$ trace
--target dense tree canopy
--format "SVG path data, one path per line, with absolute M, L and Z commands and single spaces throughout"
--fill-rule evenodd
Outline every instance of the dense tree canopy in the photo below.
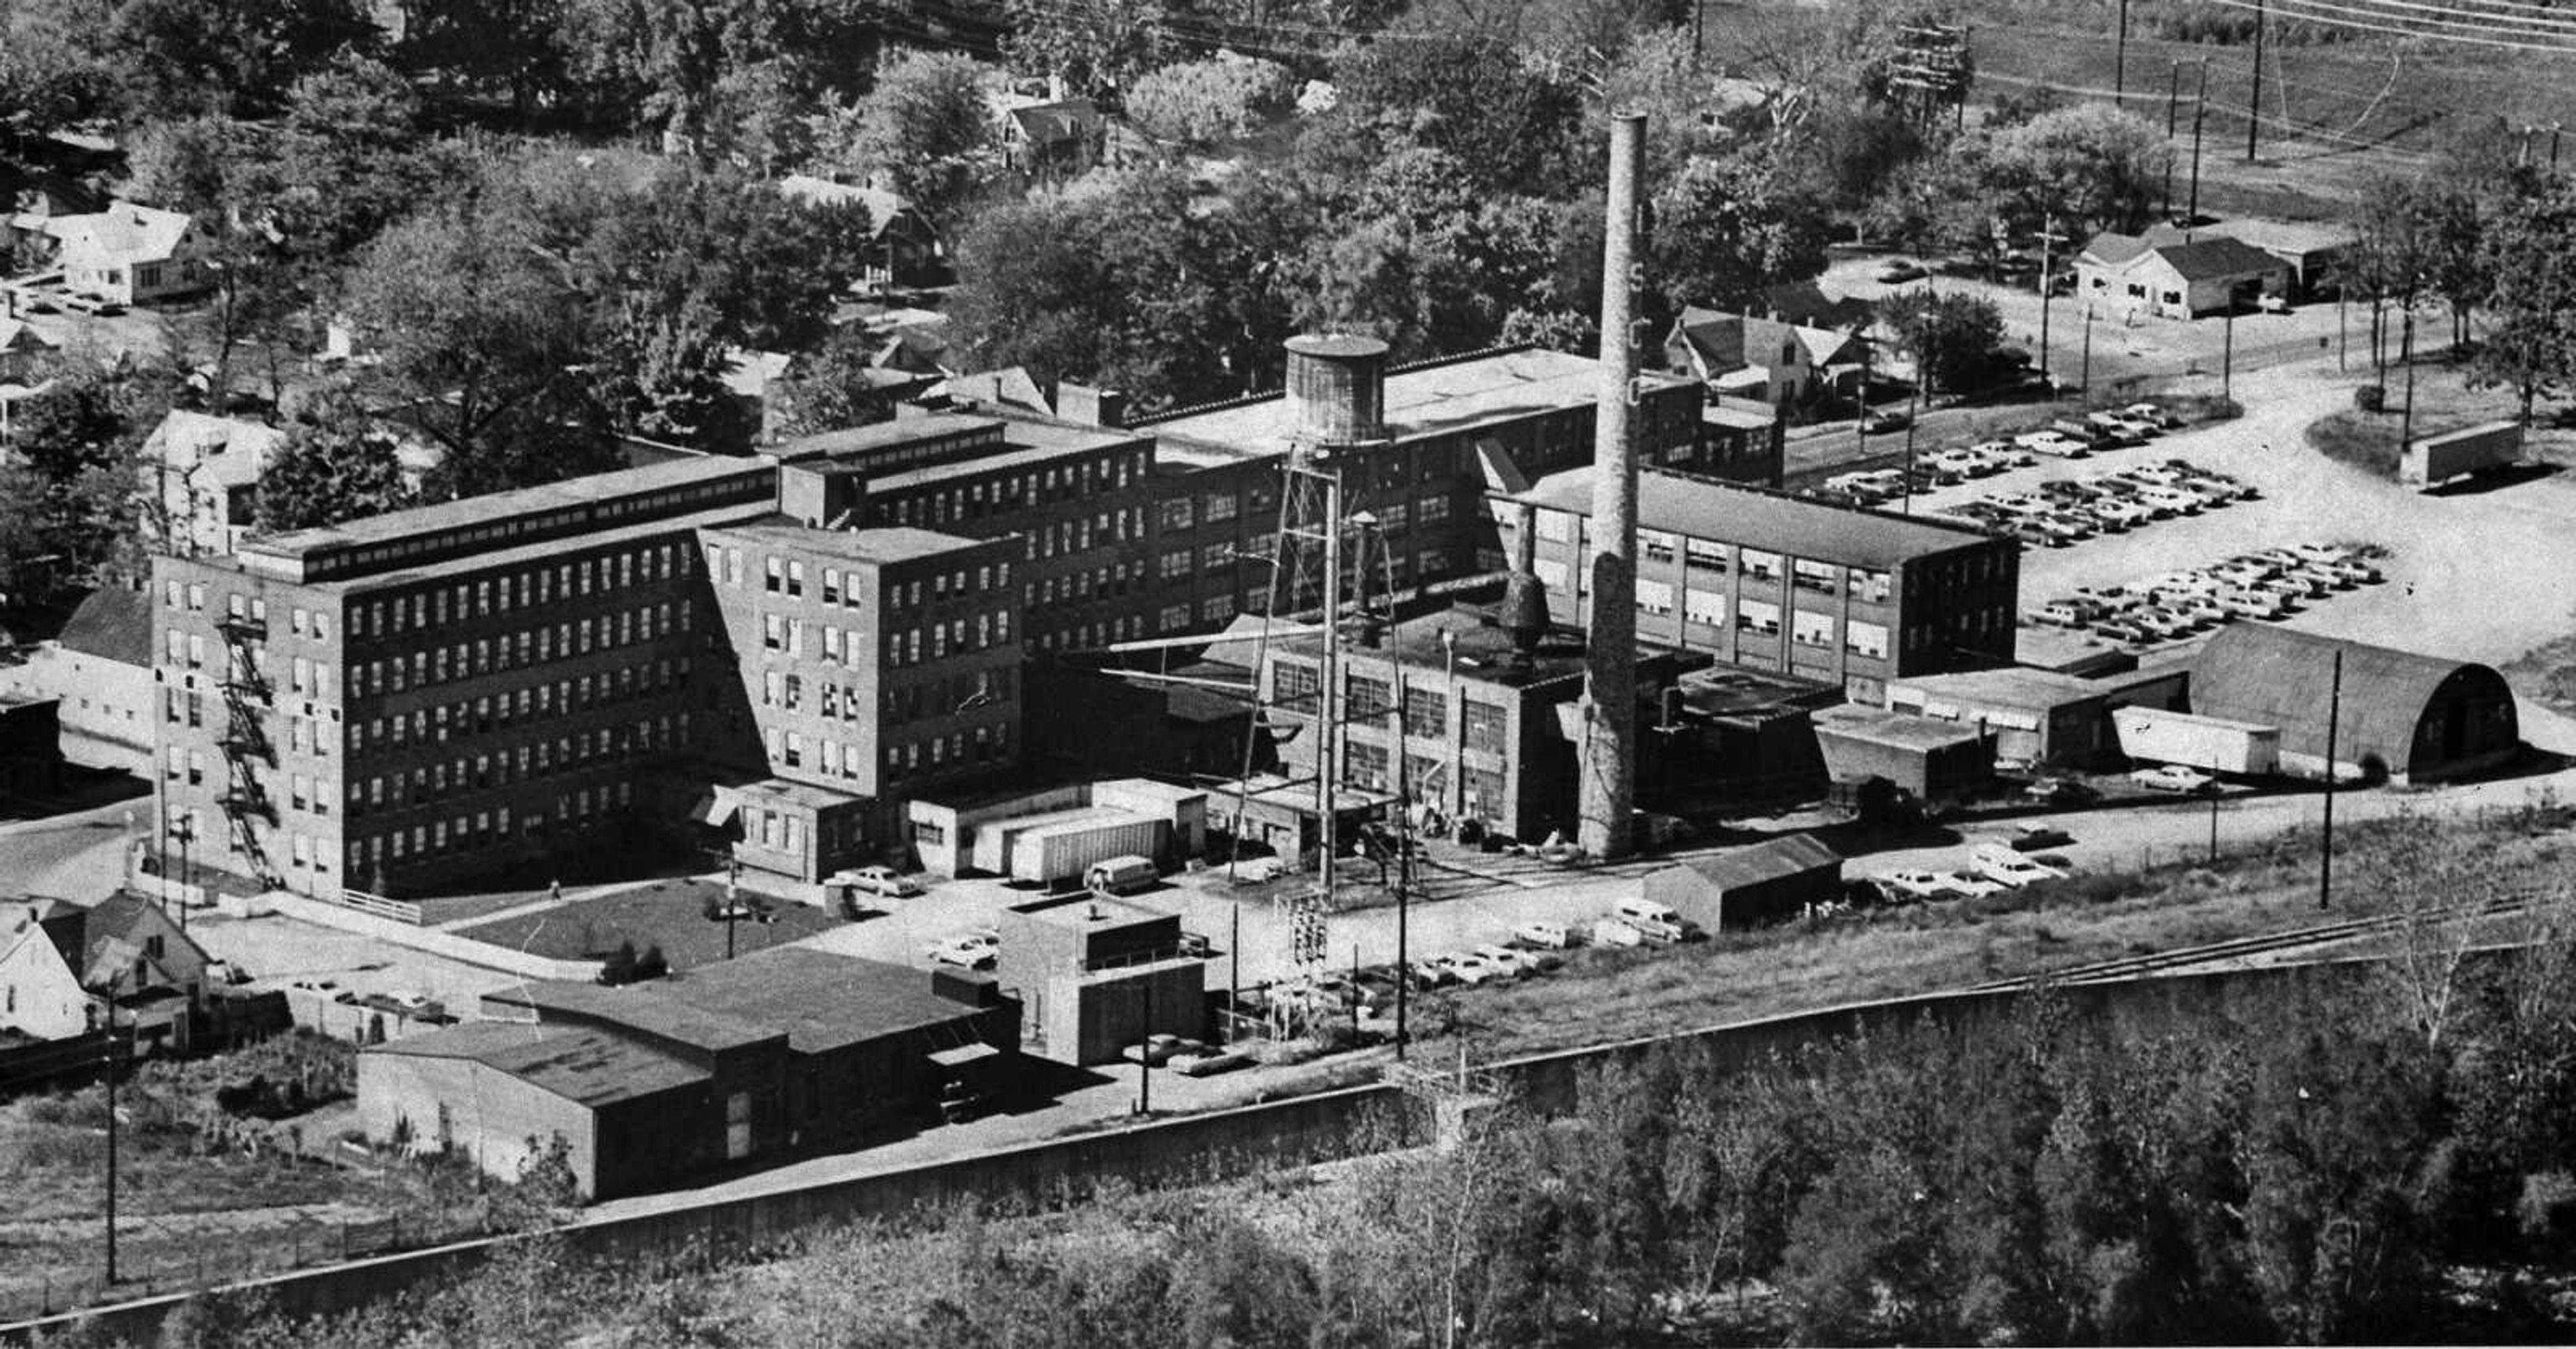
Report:
M 285 435 L 261 478 L 256 498 L 256 524 L 261 531 L 282 531 L 325 526 L 402 508 L 410 501 L 396 438 L 370 415 L 361 399 L 346 385 L 329 385 L 306 396 L 285 423 Z

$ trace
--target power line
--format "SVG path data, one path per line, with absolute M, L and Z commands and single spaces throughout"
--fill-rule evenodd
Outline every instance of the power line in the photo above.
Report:
M 2331 3 L 2327 0 L 2261 0 L 2265 4 L 2279 5 L 2282 16 L 2325 26 L 2399 36 L 2447 41 L 2509 50 L 2576 55 L 2576 44 L 2562 44 L 2523 42 L 2375 23 L 2288 8 L 2293 4 L 2315 9 L 2362 14 L 2375 18 L 2387 18 L 2382 12 Z M 2248 12 L 2258 11 L 2258 0 L 2211 0 L 2216 4 Z

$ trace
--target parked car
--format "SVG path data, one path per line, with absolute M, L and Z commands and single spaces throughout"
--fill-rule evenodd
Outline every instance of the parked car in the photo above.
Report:
M 2036 521 L 2016 520 L 2005 526 L 2009 533 L 2024 544 L 2040 547 L 2053 548 L 2070 546 L 2074 540 L 2062 531 L 2056 531 L 2041 527 Z
M 1411 962 L 1408 971 L 1415 989 L 1426 990 L 1443 986 L 1456 981 L 1456 973 L 1440 960 L 1427 958 Z
M 2018 436 L 2014 442 L 2023 449 L 2033 453 L 2071 459 L 2087 457 L 2092 450 L 2088 444 L 2062 432 L 2051 430 Z
M 2032 616 L 2036 621 L 2049 625 L 2076 628 L 2082 627 L 2100 617 L 2104 612 L 2100 606 L 2072 601 L 2058 600 L 2045 605 Z
M 2340 545 L 2310 541 L 2291 545 L 2287 551 L 2303 561 L 2315 563 L 2331 563 L 2349 560 L 2353 555 L 2353 550 Z
M 2097 635 L 2119 642 L 2131 644 L 2150 644 L 2160 639 L 2156 633 L 2136 622 L 2125 619 L 2115 619 L 2096 623 L 2092 629 Z
M 2033 780 L 2024 790 L 2024 796 L 2052 805 L 2075 805 L 2094 800 L 2099 795 L 2091 786 L 2077 779 L 2058 777 L 2045 777 Z
M 2034 852 L 2049 848 L 2069 846 L 2074 842 L 2073 837 L 2063 829 L 2043 823 L 2023 823 L 2015 826 L 2007 845 L 2017 852 Z
M 2132 784 L 2152 790 L 2191 794 L 2207 791 L 2215 786 L 2215 779 L 2209 775 L 2181 765 L 2165 764 L 2133 771 L 2128 776 Z
M 1636 927 L 1622 920 L 1605 918 L 1595 922 L 1590 935 L 1591 942 L 1597 946 L 1635 947 L 1643 944 L 1646 938 Z
M 945 939 L 932 944 L 925 953 L 932 963 L 954 965 L 977 970 L 992 969 L 998 960 L 999 940 L 986 938 L 978 933 Z
M 1508 976 L 1525 977 L 1538 973 L 1541 967 L 1538 957 L 1500 944 L 1485 944 L 1477 947 L 1472 953 Z
M 1508 977 L 1508 972 L 1494 963 L 1475 953 L 1455 953 L 1435 958 L 1434 963 L 1446 969 L 1457 982 L 1472 987 L 1500 977 Z
M 1289 869 L 1286 859 L 1273 855 L 1234 859 L 1228 863 L 1227 877 L 1236 884 L 1260 884 L 1276 879 Z
M 1875 275 L 1881 284 L 1898 284 L 1925 278 L 1929 274 L 1927 269 L 1918 262 L 1898 258 L 1883 265 Z
M 2228 590 L 2217 596 L 2215 602 L 2230 613 L 2240 617 L 2271 619 L 2285 616 L 2293 608 L 2285 597 L 2275 592 L 2259 590 L 2248 587 Z
M 1937 878 L 1955 894 L 1968 899 L 2001 893 L 2010 887 L 2000 882 L 1967 871 L 1951 870 L 1934 873 Z
M 889 866 L 873 865 L 836 872 L 825 883 L 827 887 L 844 887 L 853 891 L 891 898 L 914 898 L 925 893 L 924 887 L 917 881 L 897 873 Z
M 1947 882 L 1940 873 L 1916 869 L 1906 869 L 1881 873 L 1871 878 L 1893 899 L 1901 901 L 1934 901 L 1958 897 L 1960 893 Z
M 1512 929 L 1511 941 L 1532 949 L 1555 950 L 1568 948 L 1575 944 L 1575 934 L 1563 923 L 1540 920 L 1532 920 L 1517 925 Z
M 2382 572 L 2369 563 L 2354 558 L 2343 561 L 2319 564 L 2324 570 L 2359 584 L 2376 584 L 2384 579 Z
M 2039 881 L 2063 878 L 2066 873 L 2035 861 L 2011 849 L 1995 845 L 1988 845 L 1971 852 L 1970 869 L 1979 875 L 2002 886 L 2018 889 Z
M 1869 434 L 1878 434 L 1900 430 L 1910 422 L 1909 415 L 1900 410 L 1885 411 L 1865 410 L 1859 419 L 1862 429 Z

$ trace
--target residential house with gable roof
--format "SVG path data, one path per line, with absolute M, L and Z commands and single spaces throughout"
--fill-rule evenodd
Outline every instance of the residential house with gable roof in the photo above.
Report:
M 1664 344 L 1670 372 L 1702 381 L 1717 393 L 1758 400 L 1778 408 L 1800 403 L 1826 391 L 1856 390 L 1869 363 L 1869 341 L 1858 334 L 1694 306 L 1684 308 Z
M 67 290 L 124 305 L 194 294 L 210 285 L 205 242 L 189 215 L 118 200 L 100 213 L 47 218 L 42 229 L 59 241 L 58 261 Z
M 84 597 L 57 637 L 41 644 L 20 664 L 0 669 L 0 696 L 57 702 L 58 745 L 64 758 L 86 766 L 148 775 L 154 755 L 156 695 L 151 666 L 151 609 L 147 593 L 111 585 Z

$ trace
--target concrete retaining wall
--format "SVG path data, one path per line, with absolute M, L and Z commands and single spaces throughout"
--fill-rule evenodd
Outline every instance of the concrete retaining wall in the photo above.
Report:
M 594 960 L 558 960 L 526 953 L 433 928 L 420 927 L 342 906 L 274 891 L 264 898 L 274 913 L 354 933 L 529 979 L 587 981 L 597 978 L 602 963 Z

